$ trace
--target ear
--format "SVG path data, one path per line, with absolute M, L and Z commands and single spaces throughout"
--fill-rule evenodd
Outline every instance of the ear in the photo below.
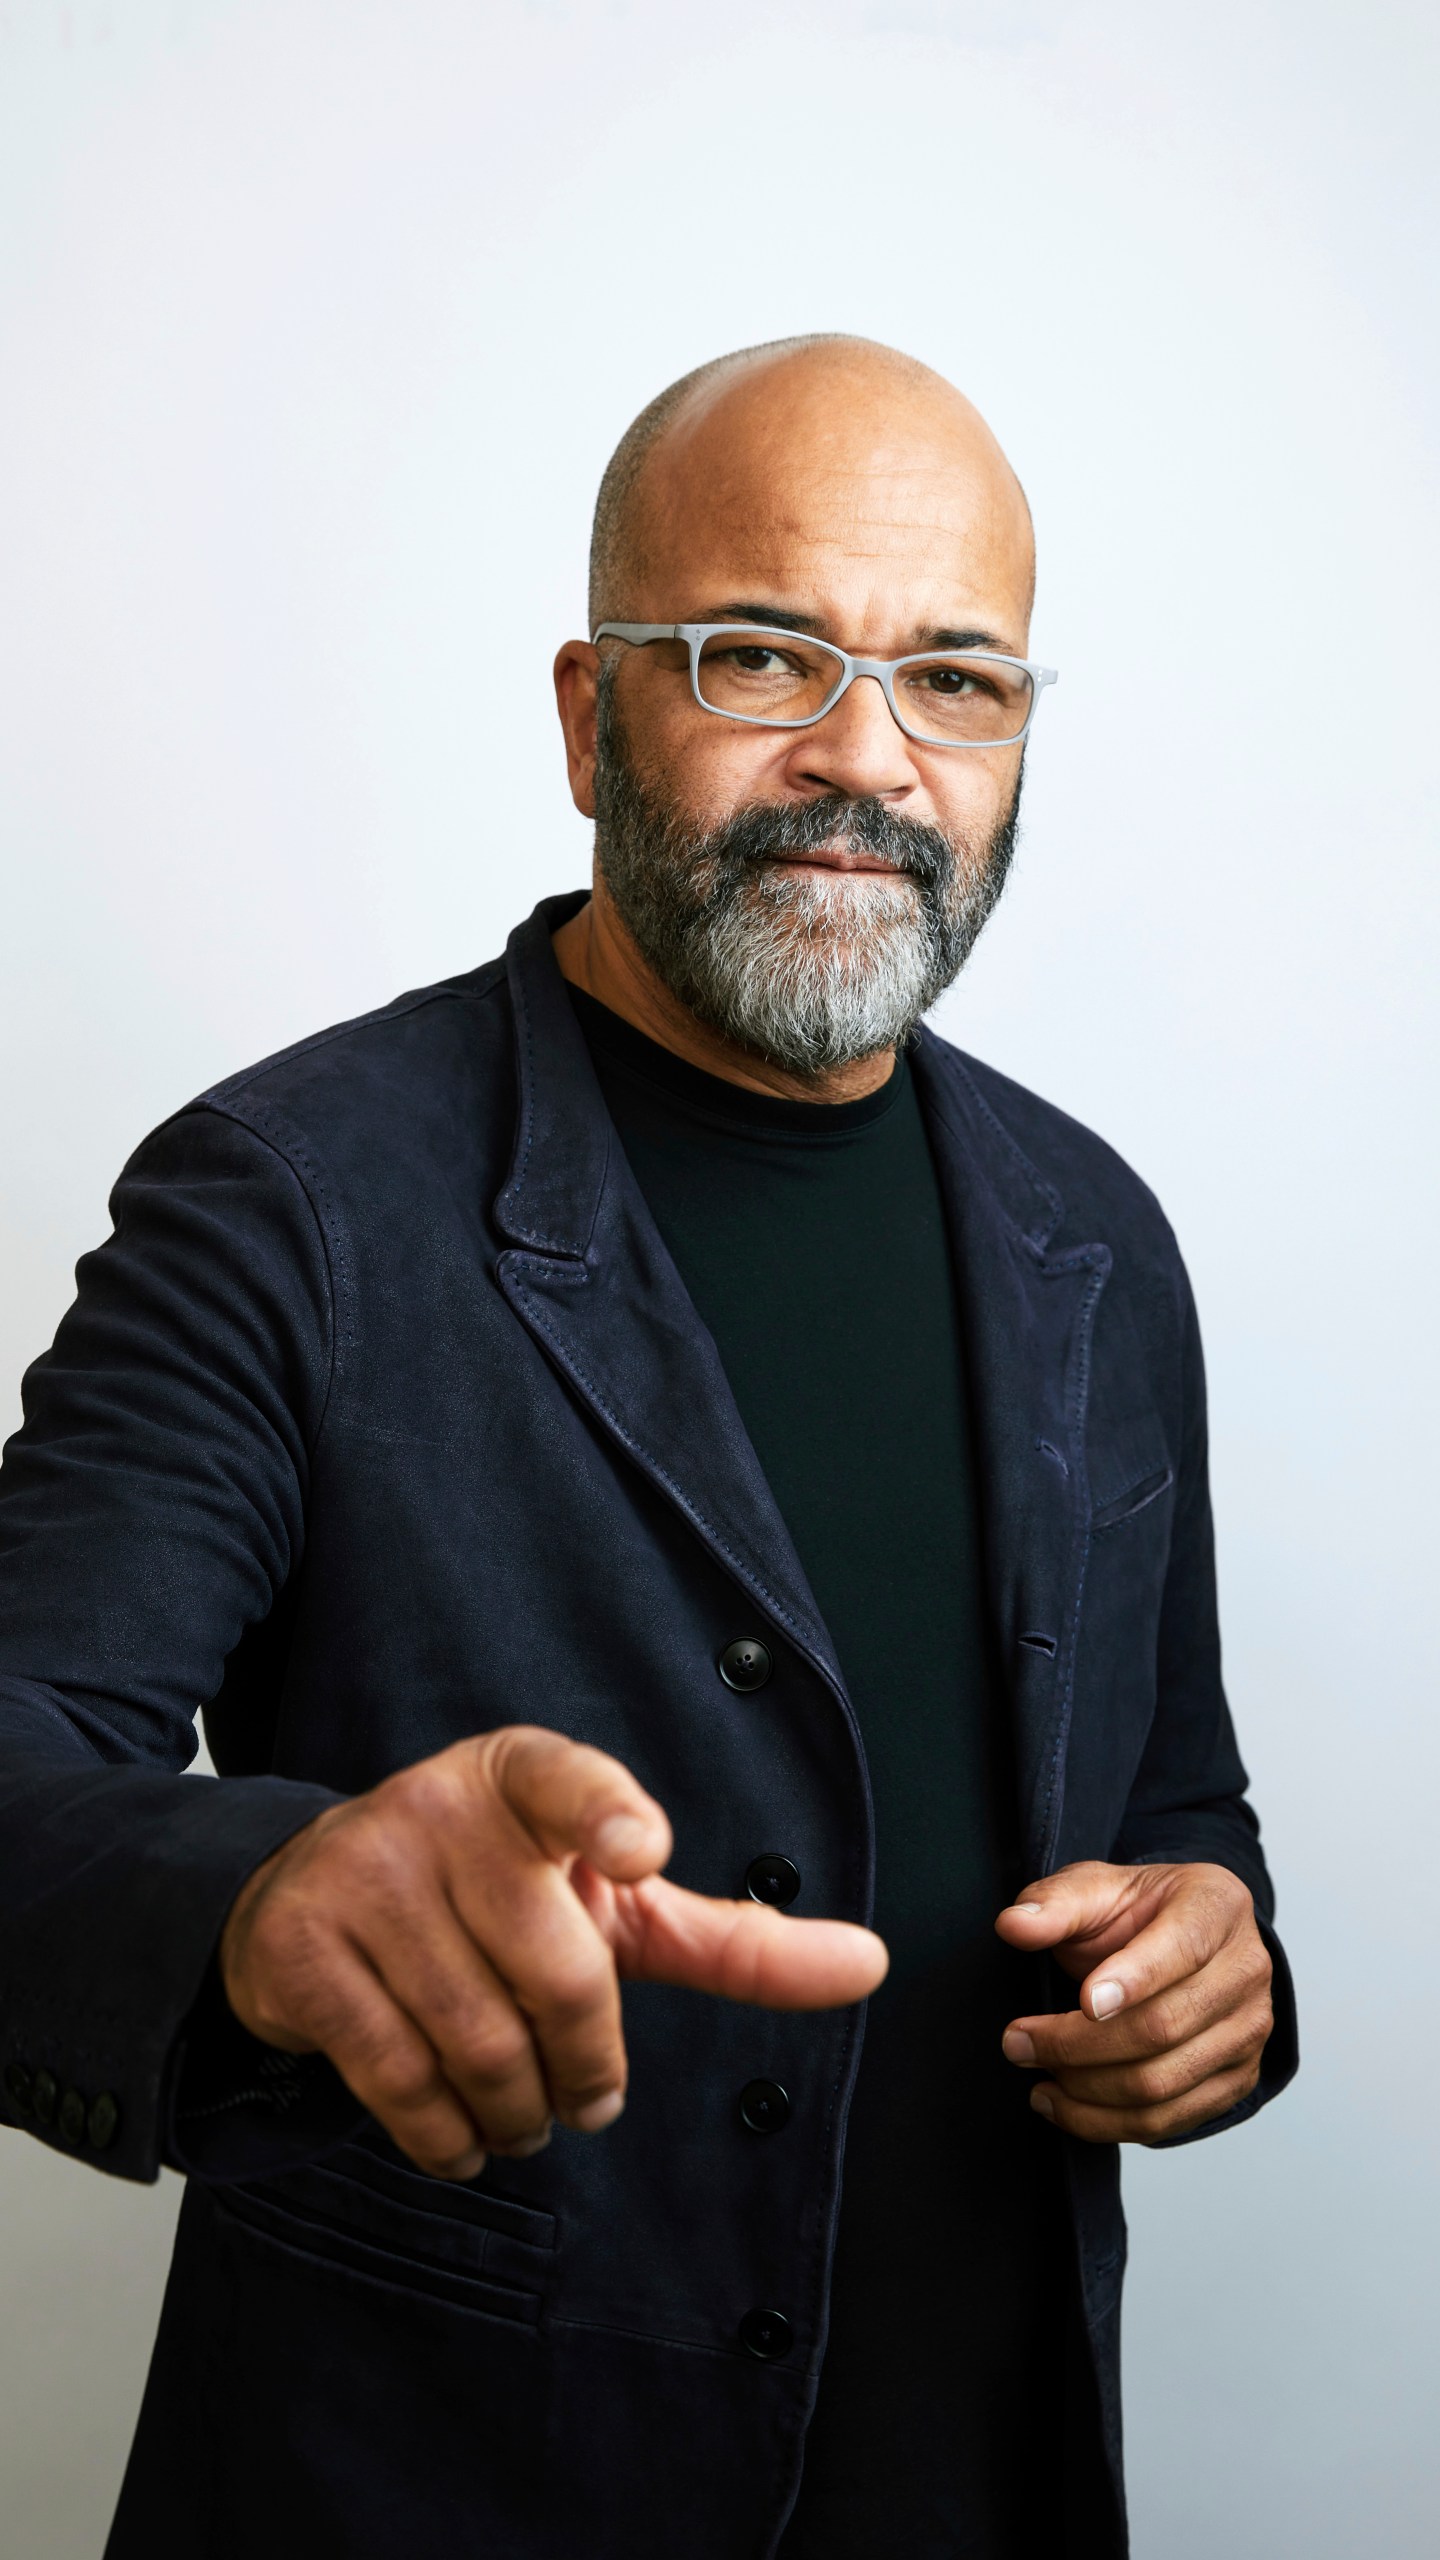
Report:
M 570 640 L 561 647 L 553 669 L 558 712 L 565 739 L 569 784 L 576 807 L 587 818 L 595 817 L 594 783 L 599 657 L 598 650 L 589 642 Z

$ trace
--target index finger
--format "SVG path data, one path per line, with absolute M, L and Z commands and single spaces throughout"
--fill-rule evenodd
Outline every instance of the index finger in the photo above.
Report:
M 848 1922 L 796 1917 L 764 1905 L 710 1898 L 656 1877 L 614 1893 L 612 1911 L 605 1922 L 622 1976 L 697 1989 L 738 2001 L 780 2009 L 817 2009 L 849 2005 L 877 1989 L 889 1966 L 888 1950 L 873 1931 Z

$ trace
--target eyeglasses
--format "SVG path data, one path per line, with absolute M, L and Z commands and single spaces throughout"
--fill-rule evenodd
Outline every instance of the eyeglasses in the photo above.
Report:
M 616 637 L 636 646 L 662 640 L 680 641 L 688 646 L 692 692 L 702 710 L 751 725 L 801 728 L 825 718 L 859 676 L 877 680 L 898 726 L 916 742 L 955 748 L 988 748 L 1018 744 L 1027 736 L 1041 690 L 1057 681 L 1057 670 L 989 651 L 931 651 L 889 660 L 862 659 L 808 635 L 756 625 L 605 623 L 596 630 L 595 640 Z

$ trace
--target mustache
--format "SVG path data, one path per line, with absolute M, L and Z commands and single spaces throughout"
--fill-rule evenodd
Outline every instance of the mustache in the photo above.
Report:
M 955 869 L 955 851 L 941 830 L 898 815 L 878 799 L 829 793 L 802 803 L 756 803 L 742 808 L 704 833 L 704 858 L 717 882 L 732 882 L 769 862 L 837 849 L 878 863 L 914 880 L 922 888 L 935 889 L 950 883 Z

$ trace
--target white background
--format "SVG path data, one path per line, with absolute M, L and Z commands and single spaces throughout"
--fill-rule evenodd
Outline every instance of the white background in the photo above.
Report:
M 145 1128 L 215 1077 L 330 1020 L 487 957 L 536 896 L 585 876 L 588 841 L 567 800 L 547 678 L 554 644 L 581 626 L 588 505 L 626 420 L 668 378 L 726 346 L 832 325 L 893 340 L 956 378 L 990 415 L 1032 494 L 1042 549 L 1034 650 L 1064 672 L 1041 709 L 1018 878 L 940 1026 L 1103 1130 L 1161 1191 L 1189 1256 L 1207 1329 L 1228 1669 L 1299 1979 L 1307 2065 L 1281 2106 L 1225 2142 L 1126 2163 L 1135 2248 L 1127 2314 L 1128 2413 L 1138 2560 L 1404 2560 L 1437 2547 L 1434 1881 L 1434 1158 L 1422 975 L 1434 863 L 1434 40 L 1419 0 L 1214 0 L 1214 5 L 684 0 L 16 0 L 0 10 L 0 791 L 5 903 L 0 953 L 0 1395 L 49 1338 L 118 1166 Z M 98 2553 L 139 2394 L 177 2196 L 115 2183 L 0 2136 L 0 2478 L 7 2542 L 65 2560 Z

